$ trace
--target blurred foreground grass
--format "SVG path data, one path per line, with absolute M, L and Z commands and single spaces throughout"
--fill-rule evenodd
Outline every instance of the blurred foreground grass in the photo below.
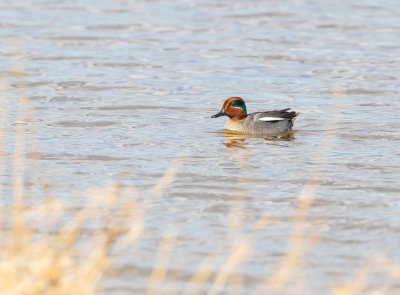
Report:
M 58 199 L 45 192 L 45 198 L 38 204 L 26 203 L 26 177 L 34 178 L 25 172 L 29 169 L 34 170 L 40 161 L 34 134 L 27 138 L 26 123 L 34 125 L 35 119 L 29 97 L 25 93 L 21 69 L 17 74 L 19 78 L 17 86 L 20 92 L 18 106 L 20 110 L 15 119 L 15 147 L 14 154 L 8 154 L 5 149 L 6 125 L 9 118 L 7 108 L 2 113 L 0 135 L 1 175 L 6 175 L 5 170 L 7 163 L 12 163 L 13 171 L 11 180 L 13 184 L 12 203 L 6 202 L 3 189 L 4 178 L 0 183 L 0 226 L 0 294 L 102 294 L 101 282 L 112 275 L 112 250 L 121 247 L 133 247 L 146 227 L 145 218 L 146 211 L 175 178 L 184 158 L 177 158 L 149 194 L 139 203 L 136 198 L 122 198 L 122 189 L 118 183 L 96 189 L 88 194 L 88 204 L 82 209 L 70 213 L 68 207 Z M 260 285 L 254 294 L 288 294 L 286 287 L 290 284 L 303 284 L 307 282 L 293 282 L 302 276 L 294 276 L 302 271 L 301 266 L 313 246 L 319 242 L 320 237 L 318 232 L 312 235 L 306 235 L 308 214 L 321 178 L 321 168 L 329 154 L 329 144 L 330 136 L 328 131 L 325 136 L 308 182 L 299 196 L 298 206 L 294 215 L 292 233 L 288 238 L 288 249 L 280 264 L 269 277 L 260 277 Z M 241 294 L 246 288 L 246 284 L 240 276 L 240 268 L 244 261 L 253 254 L 252 244 L 256 234 L 275 221 L 267 214 L 256 221 L 251 231 L 245 235 L 240 228 L 241 221 L 238 217 L 243 205 L 239 201 L 237 207 L 231 209 L 229 216 L 231 227 L 226 230 L 235 236 L 232 248 L 225 263 L 221 265 L 215 264 L 215 254 L 211 251 L 199 264 L 197 270 L 190 275 L 178 294 L 226 294 L 226 283 L 236 280 L 236 288 L 234 294 Z M 177 233 L 172 230 L 161 239 L 157 252 L 156 259 L 149 276 L 147 294 L 163 294 L 162 283 L 168 280 L 168 270 L 171 254 L 174 250 Z M 356 294 L 385 294 L 383 289 L 371 288 L 367 280 L 368 274 L 374 267 L 373 259 L 366 258 L 365 262 L 346 284 L 335 286 L 329 284 L 325 294 L 347 295 Z M 390 279 L 400 279 L 400 266 L 386 259 L 386 276 Z M 87 233 L 85 229 L 92 222 L 100 222 L 104 225 L 98 231 Z M 1 95 L 2 105 L 7 106 L 6 100 L 8 87 L 3 85 Z M 136 189 L 124 187 L 124 194 L 136 196 Z M 204 291 L 204 285 L 210 286 Z M 36 198 L 29 196 L 29 201 Z M 312 289 L 309 294 L 315 294 Z

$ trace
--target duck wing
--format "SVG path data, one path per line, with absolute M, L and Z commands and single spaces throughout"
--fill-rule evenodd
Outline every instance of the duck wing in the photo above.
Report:
M 272 135 L 281 133 L 291 129 L 293 126 L 294 121 L 296 117 L 299 113 L 292 111 L 288 111 L 291 109 L 282 109 L 284 110 L 279 110 L 260 112 L 253 113 L 248 115 L 243 122 L 243 129 L 250 131 L 247 133 L 257 134 Z
M 270 122 L 279 121 L 286 120 L 284 119 L 292 120 L 300 114 L 294 111 L 288 111 L 291 109 L 289 108 L 286 109 L 270 111 L 260 112 L 250 114 L 254 116 L 259 120 L 262 121 L 268 121 Z

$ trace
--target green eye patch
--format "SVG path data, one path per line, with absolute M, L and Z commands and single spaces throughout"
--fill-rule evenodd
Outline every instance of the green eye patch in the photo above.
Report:
M 233 100 L 228 104 L 233 107 L 238 107 L 242 108 L 246 115 L 247 115 L 247 111 L 246 106 L 244 101 L 240 100 Z

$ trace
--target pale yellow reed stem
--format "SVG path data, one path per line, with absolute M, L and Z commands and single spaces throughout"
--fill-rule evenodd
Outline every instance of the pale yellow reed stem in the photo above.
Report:
M 149 279 L 147 295 L 156 295 L 163 294 L 162 288 L 162 284 L 164 281 L 167 275 L 169 261 L 173 251 L 177 237 L 176 230 L 170 227 L 165 232 L 158 248 L 156 259 Z
M 279 294 L 286 285 L 297 268 L 303 256 L 305 242 L 306 238 L 305 233 L 308 226 L 307 224 L 308 214 L 315 196 L 316 191 L 320 184 L 323 174 L 322 168 L 325 165 L 330 152 L 330 148 L 332 144 L 330 131 L 338 124 L 338 119 L 334 115 L 338 115 L 340 110 L 338 100 L 343 97 L 344 93 L 342 89 L 334 90 L 333 100 L 330 117 L 323 136 L 323 140 L 319 147 L 316 159 L 314 163 L 313 168 L 308 181 L 299 197 L 299 204 L 296 210 L 292 232 L 289 238 L 289 247 L 287 252 L 276 272 L 265 280 L 256 292 L 257 295 L 262 295 L 273 290 Z
M 349 280 L 349 283 L 343 285 L 338 287 L 334 288 L 333 293 L 333 295 L 347 295 L 362 294 L 361 292 L 365 289 L 366 285 L 366 277 L 373 264 L 371 259 L 369 259 L 362 263 L 359 268 L 355 273 L 353 277 Z
M 194 295 L 198 294 L 203 287 L 208 281 L 212 275 L 213 273 L 213 267 L 218 258 L 216 254 L 211 254 L 202 260 L 202 261 L 195 272 L 192 276 L 187 283 L 185 288 L 181 295 Z
M 136 206 L 132 207 L 133 210 L 131 216 L 130 224 L 132 224 L 129 231 L 118 241 L 117 248 L 123 248 L 134 241 L 139 238 L 144 229 L 145 223 L 145 213 L 147 209 L 155 200 L 161 196 L 168 186 L 174 179 L 180 168 L 184 160 L 184 156 L 180 156 L 173 161 L 167 170 L 158 182 L 150 193 L 138 207 L 135 203 Z
M 4 220 L 4 216 L 3 193 L 3 187 L 5 179 L 4 180 L 2 176 L 6 174 L 7 156 L 8 156 L 6 148 L 6 133 L 7 131 L 5 126 L 7 125 L 9 112 L 9 102 L 7 98 L 9 95 L 9 88 L 10 88 L 9 84 L 4 81 L 1 81 L 0 86 L 0 103 L 3 108 L 0 114 L 0 163 L 0 206 L 0 225 L 2 225 Z M 3 237 L 3 232 L 0 230 L 0 237 Z M 1 239 L 1 243 L 3 242 Z

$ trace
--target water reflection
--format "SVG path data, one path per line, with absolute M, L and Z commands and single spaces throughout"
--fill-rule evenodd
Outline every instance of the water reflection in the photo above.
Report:
M 264 143 L 272 145 L 281 145 L 280 142 L 291 141 L 295 139 L 295 131 L 291 130 L 288 131 L 275 136 L 257 135 L 237 133 L 232 131 L 224 130 L 224 136 L 226 140 L 223 144 L 229 148 L 236 148 L 245 149 L 247 144 L 245 140 L 256 138 L 262 139 Z

